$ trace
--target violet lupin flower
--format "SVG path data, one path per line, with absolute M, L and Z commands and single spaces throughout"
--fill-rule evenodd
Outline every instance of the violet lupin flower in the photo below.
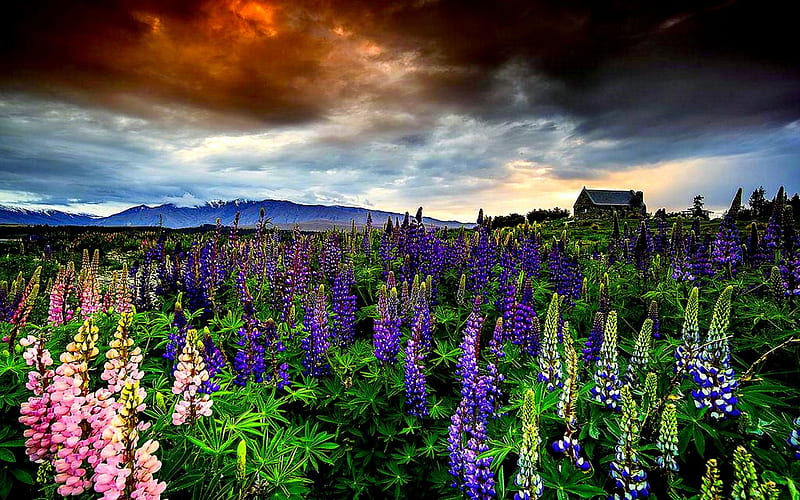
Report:
M 419 339 L 419 347 L 426 358 L 432 349 L 432 322 L 428 300 L 427 286 L 425 282 L 421 282 L 417 293 L 412 296 L 413 306 L 413 314 L 411 321 L 412 336 Z
M 588 363 L 592 363 L 598 360 L 603 342 L 605 315 L 601 312 L 598 311 L 595 315 L 592 328 L 585 343 L 585 348 L 582 350 L 584 362 Z
M 279 389 L 287 387 L 290 383 L 288 371 L 288 363 L 281 361 L 278 354 L 284 352 L 285 348 L 279 334 L 278 328 L 273 319 L 270 318 L 260 326 L 265 346 L 265 353 L 264 358 L 267 371 L 272 374 L 269 382 Z
M 730 365 L 731 356 L 728 340 L 725 334 L 729 323 L 731 302 L 732 286 L 728 286 L 721 294 L 715 306 L 714 313 L 705 344 L 692 370 L 692 376 L 699 389 L 691 391 L 697 408 L 708 408 L 711 418 L 718 420 L 737 416 L 741 413 L 736 407 L 738 400 L 734 393 L 739 386 L 733 369 Z
M 641 276 L 646 276 L 648 270 L 650 265 L 652 244 L 648 226 L 646 220 L 641 220 L 639 232 L 634 244 L 633 251 L 635 266 Z
M 333 338 L 338 345 L 347 346 L 353 344 L 355 333 L 355 327 L 356 297 L 351 291 L 355 283 L 354 272 L 352 264 L 348 263 L 344 263 L 339 266 L 333 281 L 331 306 L 332 310 Z
M 739 234 L 736 224 L 736 216 L 741 205 L 742 188 L 739 188 L 730 208 L 723 218 L 718 228 L 718 232 L 713 244 L 712 261 L 715 267 L 719 271 L 726 271 L 732 275 L 736 274 L 738 265 L 743 261 L 742 248 Z
M 405 351 L 405 363 L 404 378 L 406 399 L 406 403 L 408 407 L 408 413 L 419 418 L 426 417 L 429 413 L 427 406 L 427 392 L 425 375 L 423 371 L 424 353 L 421 347 L 421 339 L 417 336 L 413 336 L 408 339 Z
M 203 382 L 199 391 L 201 393 L 210 394 L 219 390 L 220 386 L 215 380 L 216 375 L 223 369 L 226 363 L 224 356 L 214 342 L 212 337 L 207 327 L 203 330 L 202 343 L 202 356 L 206 364 L 206 368 L 208 372 L 209 378 Z
M 603 404 L 609 409 L 618 410 L 619 406 L 621 382 L 619 378 L 619 367 L 617 363 L 617 315 L 615 311 L 610 311 L 607 316 L 600 356 L 596 366 L 596 370 L 593 375 L 595 385 L 591 390 L 592 398 Z
M 486 428 L 488 421 L 494 410 L 491 395 L 492 377 L 480 374 L 478 367 L 479 339 L 484 319 L 480 313 L 481 297 L 476 297 L 472 312 L 467 320 L 462 341 L 460 345 L 461 354 L 455 372 L 460 377 L 462 398 L 451 420 L 448 436 L 448 444 L 450 473 L 454 478 L 453 486 L 465 492 L 471 499 L 487 499 L 495 497 L 494 483 L 494 475 L 490 468 L 492 457 L 478 458 L 480 454 L 488 450 Z
M 259 329 L 254 326 L 240 328 L 238 331 L 239 337 L 237 343 L 240 347 L 234 358 L 233 365 L 236 375 L 233 382 L 239 386 L 245 386 L 250 379 L 257 383 L 262 382 L 265 370 L 265 350 Z
M 674 280 L 679 281 L 692 281 L 696 278 L 692 273 L 691 261 L 686 246 L 686 240 L 683 234 L 682 223 L 680 216 L 677 221 L 673 224 L 669 255 L 670 259 L 671 275 Z
M 379 291 L 377 308 L 379 317 L 375 319 L 373 336 L 375 355 L 381 365 L 395 364 L 399 351 L 401 334 L 400 327 L 401 321 L 397 307 L 398 303 L 397 294 L 397 290 L 393 286 L 388 292 L 385 284 Z
M 772 252 L 779 250 L 783 247 L 784 239 L 784 212 L 785 200 L 784 187 L 781 186 L 773 202 L 772 211 L 769 221 L 766 228 L 763 240 L 765 247 Z
M 200 416 L 211 416 L 213 402 L 207 393 L 202 393 L 200 389 L 209 376 L 205 363 L 197 346 L 198 338 L 196 330 L 190 329 L 187 333 L 186 342 L 181 353 L 178 358 L 178 363 L 174 375 L 175 379 L 172 389 L 172 393 L 180 396 L 172 415 L 172 424 L 176 426 L 187 424 L 192 426 Z
M 652 335 L 653 339 L 661 339 L 658 302 L 654 300 L 652 300 L 648 309 L 648 313 L 647 318 L 651 320 L 653 324 L 652 327 Z
M 583 282 L 583 275 L 578 260 L 574 257 L 567 255 L 567 240 L 566 231 L 563 231 L 560 239 L 554 240 L 548 260 L 548 265 L 550 272 L 550 282 L 554 285 L 555 291 L 559 296 L 564 297 L 568 300 L 570 304 L 579 299 Z
M 172 370 L 173 372 L 177 363 L 176 359 L 178 355 L 183 349 L 186 339 L 186 333 L 190 327 L 183 310 L 180 293 L 174 305 L 174 314 L 172 324 L 173 329 L 168 335 L 168 340 L 163 357 L 173 362 Z
M 554 292 L 549 305 L 545 322 L 544 333 L 541 352 L 539 359 L 540 371 L 538 377 L 539 381 L 547 384 L 548 391 L 552 392 L 558 387 L 563 387 L 563 383 L 562 366 L 558 349 L 558 334 L 560 314 L 559 313 L 559 303 L 560 299 L 558 294 Z
M 304 322 L 304 330 L 307 335 L 301 341 L 301 346 L 306 354 L 303 360 L 303 365 L 306 373 L 316 377 L 327 375 L 330 371 L 330 365 L 327 359 L 328 351 L 330 344 L 330 334 L 324 285 L 320 285 L 318 289 L 310 293 L 308 298 Z
M 540 327 L 539 320 L 533 307 L 533 293 L 531 281 L 525 277 L 522 284 L 520 297 L 514 305 L 513 321 L 510 330 L 511 334 L 510 337 L 513 344 L 520 346 L 520 350 L 527 355 L 533 357 L 538 356 L 541 351 Z

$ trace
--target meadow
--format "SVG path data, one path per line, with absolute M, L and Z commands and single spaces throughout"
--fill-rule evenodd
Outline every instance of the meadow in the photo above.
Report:
M 740 221 L 741 193 L 723 218 L 710 221 L 689 218 L 567 219 L 491 230 L 488 217 L 457 231 L 421 225 L 421 215 L 322 232 L 278 231 L 265 215 L 255 229 L 219 226 L 209 231 L 182 232 L 157 229 L 16 231 L 20 236 L 0 242 L 0 498 L 311 498 L 511 498 L 800 499 L 800 240 L 790 206 L 778 195 L 769 219 Z

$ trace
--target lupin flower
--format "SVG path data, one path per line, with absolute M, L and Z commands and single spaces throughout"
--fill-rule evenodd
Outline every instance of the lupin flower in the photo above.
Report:
M 52 462 L 56 473 L 55 480 L 59 484 L 58 493 L 65 496 L 78 495 L 91 488 L 92 482 L 89 471 L 100 462 L 100 450 L 103 446 L 96 444 L 102 439 L 102 432 L 113 417 L 115 410 L 115 402 L 110 391 L 102 388 L 92 393 L 88 392 L 89 378 L 89 365 L 99 353 L 96 343 L 99 335 L 98 329 L 90 318 L 85 321 L 60 357 L 61 364 L 55 371 L 53 382 L 48 388 L 50 400 L 55 418 L 50 427 L 52 434 L 51 440 L 59 447 Z
M 578 259 L 567 254 L 567 240 L 566 231 L 564 231 L 559 240 L 554 240 L 548 260 L 548 266 L 550 270 L 550 281 L 554 285 L 556 293 L 563 297 L 571 304 L 580 297 L 583 280 L 583 276 Z
M 656 459 L 656 464 L 662 469 L 674 472 L 678 471 L 679 467 L 675 459 L 678 454 L 678 443 L 676 413 L 676 408 L 674 404 L 668 404 L 664 409 L 661 416 L 658 440 L 656 444 L 660 452 Z
M 547 384 L 548 391 L 552 392 L 558 387 L 563 387 L 562 367 L 558 350 L 559 304 L 559 295 L 554 293 L 550 302 L 545 322 L 544 335 L 542 345 L 542 349 L 539 359 L 540 371 L 538 377 L 539 381 Z
M 791 449 L 794 453 L 794 457 L 796 460 L 800 460 L 800 417 L 796 417 L 793 422 L 795 428 L 791 432 L 788 439 L 787 438 L 787 443 Z
M 712 321 L 705 344 L 692 370 L 692 376 L 699 389 L 691 391 L 697 408 L 709 408 L 709 412 L 712 418 L 717 420 L 737 416 L 741 413 L 736 407 L 738 400 L 735 394 L 738 385 L 734 371 L 730 364 L 731 359 L 729 344 L 725 334 L 729 323 L 731 303 L 732 286 L 728 286 L 721 294 L 715 307 Z
M 109 390 L 113 393 L 120 393 L 125 385 L 126 381 L 140 381 L 144 375 L 139 368 L 143 356 L 139 347 L 133 347 L 134 342 L 130 335 L 133 316 L 131 312 L 123 312 L 120 316 L 117 328 L 109 344 L 110 348 L 106 353 L 107 360 L 100 378 L 107 382 Z
M 139 431 L 146 427 L 138 418 L 138 413 L 144 410 L 144 390 L 139 387 L 138 381 L 127 380 L 121 392 L 118 412 L 103 432 L 102 449 L 100 453 L 102 460 L 95 469 L 94 484 L 95 491 L 103 494 L 104 500 L 131 499 L 158 500 L 166 487 L 166 483 L 157 481 L 152 475 L 161 468 L 161 463 L 154 454 L 158 447 L 158 441 L 148 441 L 139 449 Z
M 552 444 L 552 449 L 558 453 L 564 453 L 572 462 L 574 466 L 583 472 L 590 472 L 591 464 L 582 453 L 582 447 L 579 443 L 576 412 L 577 394 L 578 360 L 571 335 L 568 328 L 568 324 L 565 324 L 564 346 L 565 350 L 566 378 L 557 407 L 557 415 L 565 420 L 565 431 L 563 436 Z
M 33 392 L 27 402 L 23 402 L 20 409 L 20 423 L 27 427 L 23 434 L 27 438 L 25 442 L 26 453 L 32 462 L 43 462 L 51 460 L 57 451 L 57 445 L 51 439 L 50 427 L 54 420 L 55 416 L 52 410 L 49 387 L 56 373 L 51 368 L 53 360 L 49 351 L 44 345 L 44 338 L 29 335 L 18 342 L 26 349 L 23 354 L 26 364 L 34 369 L 29 372 L 26 387 Z
M 81 270 L 79 281 L 80 294 L 79 298 L 80 312 L 83 319 L 86 319 L 95 313 L 99 311 L 102 305 L 101 295 L 97 279 L 97 275 L 99 264 L 99 251 L 95 250 L 91 262 L 88 261 L 88 252 L 85 252 L 84 259 L 84 265 Z
M 652 321 L 652 335 L 653 339 L 661 339 L 660 325 L 659 314 L 658 301 L 652 300 L 648 309 L 648 313 L 647 318 Z
M 316 377 L 327 375 L 330 371 L 330 365 L 327 360 L 328 350 L 330 346 L 330 332 L 326 307 L 326 298 L 324 285 L 320 285 L 318 289 L 309 293 L 304 322 L 304 330 L 307 335 L 301 341 L 301 346 L 306 354 L 303 360 L 303 365 L 306 373 Z
M 172 389 L 173 394 L 181 396 L 172 415 L 172 423 L 176 426 L 185 424 L 193 425 L 200 416 L 212 416 L 212 411 L 211 407 L 213 403 L 208 394 L 200 392 L 201 386 L 210 377 L 205 367 L 205 363 L 197 347 L 198 339 L 196 330 L 190 329 L 187 333 L 186 342 L 182 351 L 178 358 L 178 363 L 174 375 L 175 379 Z
M 260 326 L 265 346 L 265 354 L 264 358 L 267 370 L 272 374 L 269 382 L 279 389 L 284 388 L 290 384 L 288 369 L 288 363 L 284 362 L 279 359 L 279 353 L 284 352 L 285 348 L 279 334 L 278 328 L 273 319 L 270 318 Z
M 173 331 L 168 334 L 168 340 L 163 357 L 173 362 L 172 371 L 175 369 L 177 362 L 175 361 L 180 352 L 182 351 L 186 341 L 186 334 L 190 327 L 183 310 L 180 294 L 174 304 L 174 314 L 172 322 Z
M 454 479 L 452 486 L 464 491 L 470 499 L 484 499 L 495 498 L 494 475 L 490 468 L 492 457 L 479 458 L 480 454 L 488 451 L 486 428 L 489 418 L 494 413 L 492 376 L 480 374 L 478 365 L 480 334 L 484 319 L 480 314 L 481 297 L 476 297 L 471 314 L 467 320 L 462 341 L 460 345 L 461 355 L 457 364 L 456 373 L 460 377 L 461 399 L 455 413 L 451 418 L 448 435 L 449 470 Z
M 426 416 L 430 413 L 427 407 L 427 392 L 425 375 L 423 371 L 424 354 L 421 345 L 421 338 L 411 336 L 408 340 L 405 351 L 405 364 L 404 377 L 406 400 L 409 414 L 421 418 Z
M 647 371 L 653 339 L 652 335 L 653 321 L 648 317 L 644 322 L 635 342 L 632 356 L 627 369 L 626 378 L 626 382 L 634 388 L 638 386 L 639 382 L 639 374 L 643 373 Z
M 675 372 L 681 376 L 686 377 L 688 373 L 693 371 L 699 351 L 699 327 L 698 323 L 699 295 L 699 289 L 695 286 L 690 293 L 684 315 L 684 321 L 682 329 L 682 338 L 681 345 L 677 347 L 675 353 L 676 363 Z
M 592 397 L 597 401 L 604 404 L 609 409 L 618 410 L 619 408 L 621 382 L 619 378 L 619 367 L 617 361 L 617 315 L 615 311 L 610 311 L 607 317 L 602 346 L 599 359 L 593 376 L 595 385 L 591 390 Z
M 262 382 L 265 369 L 265 349 L 261 332 L 257 327 L 252 326 L 247 328 L 242 328 L 238 329 L 239 339 L 237 343 L 240 347 L 234 358 L 233 365 L 236 375 L 233 382 L 239 386 L 245 386 L 250 378 L 258 383 Z
M 718 271 L 726 271 L 732 275 L 736 274 L 737 268 L 743 259 L 742 248 L 739 234 L 736 224 L 736 216 L 741 205 L 742 188 L 739 188 L 733 200 L 730 208 L 723 218 L 718 228 L 717 234 L 713 244 L 712 261 Z
M 209 394 L 217 391 L 220 387 L 219 383 L 215 381 L 215 377 L 225 366 L 225 359 L 222 353 L 216 345 L 207 327 L 203 331 L 202 343 L 203 349 L 202 356 L 205 362 L 209 377 L 200 387 L 199 392 Z
M 456 303 L 459 307 L 465 304 L 466 288 L 466 274 L 462 273 L 460 278 L 459 283 L 456 294 Z
M 411 322 L 412 337 L 419 339 L 419 348 L 421 349 L 422 355 L 426 357 L 431 352 L 432 346 L 432 322 L 427 292 L 428 288 L 424 281 L 418 286 L 418 292 L 412 296 L 413 303 L 413 316 Z
M 543 480 L 537 471 L 537 465 L 539 458 L 539 447 L 540 443 L 538 414 L 535 408 L 535 393 L 532 389 L 528 389 L 525 394 L 521 417 L 522 423 L 522 441 L 517 462 L 518 470 L 513 483 L 521 489 L 514 496 L 514 500 L 527 500 L 541 498 L 544 490 Z
M 592 363 L 598 360 L 600 353 L 603 340 L 605 317 L 604 313 L 598 311 L 595 315 L 593 322 L 592 328 L 585 343 L 585 347 L 582 351 L 583 357 L 585 363 Z
M 388 289 L 385 285 L 380 288 L 378 295 L 377 309 L 379 317 L 374 321 L 374 332 L 373 339 L 375 355 L 381 365 L 395 364 L 399 350 L 401 333 L 400 330 L 401 319 L 397 307 L 398 301 L 396 288 Z
M 70 297 L 74 292 L 75 267 L 73 263 L 69 262 L 66 266 L 60 266 L 52 289 L 50 295 L 48 314 L 48 324 L 52 326 L 59 326 L 69 321 L 74 313 L 70 307 Z
M 26 324 L 40 290 L 40 285 L 41 265 L 34 272 L 28 283 L 21 292 L 16 302 L 16 306 L 14 309 L 9 321 L 13 326 L 11 334 L 8 339 L 8 345 L 12 347 L 15 343 L 17 334 Z M 24 284 L 20 276 L 18 288 L 22 288 L 20 284 Z
M 530 280 L 526 278 L 522 281 L 521 292 L 519 298 L 514 305 L 513 312 L 513 321 L 509 329 L 512 343 L 520 346 L 520 350 L 527 355 L 534 357 L 539 355 L 541 351 L 541 342 L 539 328 L 539 321 L 533 306 L 533 295 L 532 284 Z
M 355 283 L 353 267 L 351 263 L 346 264 L 342 263 L 338 268 L 333 280 L 331 308 L 332 310 L 333 338 L 339 345 L 346 346 L 352 344 L 354 340 L 355 330 L 355 322 L 356 302 L 357 298 L 351 291 Z
M 722 492 L 723 484 L 720 478 L 716 459 L 711 459 L 707 460 L 706 471 L 702 479 L 700 496 L 700 500 L 722 500 Z
M 650 490 L 650 486 L 647 480 L 647 474 L 643 468 L 636 448 L 638 444 L 640 427 L 636 402 L 634 401 L 628 386 L 623 386 L 620 392 L 622 411 L 620 423 L 621 431 L 615 450 L 614 458 L 610 464 L 610 473 L 615 482 L 615 486 L 619 491 L 614 493 L 613 499 L 631 499 L 647 497 Z
M 759 483 L 752 457 L 748 451 L 741 446 L 737 446 L 733 454 L 733 460 L 734 474 L 731 499 L 736 500 L 741 500 L 762 499 L 763 497 L 759 490 Z

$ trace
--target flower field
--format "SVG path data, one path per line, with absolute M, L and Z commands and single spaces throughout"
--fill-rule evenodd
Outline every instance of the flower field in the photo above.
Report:
M 256 228 L 221 227 L 201 233 L 158 230 L 57 232 L 6 247 L 0 270 L 0 441 L 0 498 L 212 499 L 279 498 L 601 498 L 800 499 L 800 239 L 791 209 L 778 194 L 769 220 L 739 221 L 740 191 L 723 219 L 565 220 L 491 230 L 486 217 L 460 230 L 427 227 L 420 216 L 325 232 L 277 231 L 264 216 Z

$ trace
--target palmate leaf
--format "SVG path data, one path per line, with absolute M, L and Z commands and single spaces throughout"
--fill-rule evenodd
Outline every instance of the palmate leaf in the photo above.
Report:
M 319 430 L 319 425 L 316 423 L 312 424 L 306 421 L 301 433 L 294 437 L 293 444 L 301 453 L 305 469 L 310 468 L 318 472 L 319 462 L 331 464 L 330 452 L 338 448 L 338 444 L 330 441 L 334 436 L 328 432 Z

